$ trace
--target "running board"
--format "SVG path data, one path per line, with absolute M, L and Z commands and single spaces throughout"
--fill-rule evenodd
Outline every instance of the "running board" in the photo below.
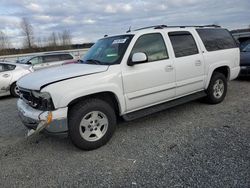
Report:
M 159 112 L 163 110 L 169 109 L 169 108 L 177 106 L 188 102 L 191 101 L 204 97 L 208 94 L 205 93 L 205 91 L 202 91 L 183 97 L 170 101 L 150 107 L 140 110 L 126 114 L 122 116 L 125 121 L 129 121 L 143 117 L 154 113 Z

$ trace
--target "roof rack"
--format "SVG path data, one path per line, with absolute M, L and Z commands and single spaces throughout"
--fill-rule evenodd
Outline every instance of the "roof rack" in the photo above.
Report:
M 133 31 L 137 31 L 147 29 L 153 28 L 156 29 L 162 29 L 169 26 L 165 25 L 153 25 L 155 26 L 151 26 L 140 28 Z
M 213 24 L 209 25 L 196 25 L 180 26 L 174 26 L 160 25 L 150 26 L 141 28 L 134 30 L 137 31 L 147 29 L 153 28 L 156 29 L 172 28 L 180 28 L 193 27 L 202 28 L 209 27 L 220 28 L 221 26 Z

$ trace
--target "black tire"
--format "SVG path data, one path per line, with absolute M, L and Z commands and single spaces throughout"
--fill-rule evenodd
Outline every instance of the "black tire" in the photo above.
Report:
M 13 97 L 19 97 L 19 93 L 16 92 L 16 88 L 17 88 L 16 82 L 12 84 L 10 88 L 10 92 Z
M 111 105 L 107 102 L 103 100 L 96 98 L 92 98 L 94 99 L 87 99 L 78 103 L 71 108 L 69 114 L 69 118 L 68 122 L 69 128 L 69 136 L 75 146 L 81 149 L 86 150 L 91 150 L 96 149 L 104 145 L 110 140 L 113 135 L 116 128 L 116 117 L 115 112 Z M 108 125 L 106 131 L 106 132 L 99 140 L 95 141 L 89 141 L 85 139 L 81 136 L 80 129 L 80 124 L 83 118 L 89 113 L 93 112 L 94 111 L 98 111 L 104 114 L 106 117 L 108 121 Z
M 227 91 L 227 80 L 224 74 L 218 72 L 214 72 L 211 79 L 208 87 L 206 93 L 207 91 L 207 97 L 205 99 L 207 103 L 212 104 L 216 104 L 221 103 L 224 99 L 226 95 Z M 222 93 L 222 95 L 217 95 L 215 94 L 215 90 L 214 88 L 216 84 L 218 81 L 223 84 L 224 89 Z

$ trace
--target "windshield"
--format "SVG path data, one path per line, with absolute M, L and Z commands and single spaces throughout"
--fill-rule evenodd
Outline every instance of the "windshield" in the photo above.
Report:
M 109 37 L 98 40 L 90 49 L 81 59 L 81 63 L 93 64 L 108 65 L 119 64 L 121 61 L 128 46 L 130 42 L 133 37 L 133 35 L 120 35 L 122 36 Z
M 248 44 L 241 50 L 244 52 L 250 52 L 250 44 Z
M 25 64 L 32 58 L 30 57 L 26 57 L 26 58 L 19 60 L 16 61 L 16 63 Z
M 244 39 L 239 39 L 240 43 L 240 50 L 244 52 L 249 52 L 250 50 L 250 38 L 242 38 Z

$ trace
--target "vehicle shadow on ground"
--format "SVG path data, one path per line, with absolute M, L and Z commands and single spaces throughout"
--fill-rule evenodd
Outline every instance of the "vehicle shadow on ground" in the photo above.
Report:
M 237 81 L 250 81 L 250 76 L 248 77 L 239 77 L 238 76 Z
M 113 148 L 113 146 L 120 143 L 125 134 L 127 134 L 132 131 L 138 131 L 142 129 L 140 128 L 146 128 L 149 126 L 159 126 L 154 122 L 158 121 L 162 121 L 163 116 L 165 119 L 166 117 L 171 118 L 176 112 L 177 111 L 181 113 L 187 109 L 185 108 L 193 108 L 193 107 L 202 105 L 204 104 L 198 101 L 194 101 L 189 103 L 184 104 L 168 109 L 164 110 L 160 112 L 149 115 L 145 117 L 139 118 L 135 120 L 126 122 L 121 118 L 119 118 L 117 126 L 116 132 L 111 140 L 104 146 L 98 149 L 99 150 L 103 150 L 108 147 L 109 148 Z M 22 144 L 27 144 L 26 147 L 29 151 L 30 148 L 31 150 L 36 148 L 36 149 L 40 150 L 41 148 L 44 149 L 53 150 L 53 152 L 58 152 L 65 151 L 65 150 L 73 152 L 73 153 L 84 152 L 73 145 L 68 135 L 62 135 L 58 136 L 54 135 L 49 135 L 45 133 L 40 133 L 42 134 L 37 135 L 32 138 L 28 138 L 24 139 Z M 146 124 L 144 123 L 147 122 Z
M 17 99 L 9 95 L 7 96 L 0 96 L 0 101 L 3 100 L 15 99 Z

